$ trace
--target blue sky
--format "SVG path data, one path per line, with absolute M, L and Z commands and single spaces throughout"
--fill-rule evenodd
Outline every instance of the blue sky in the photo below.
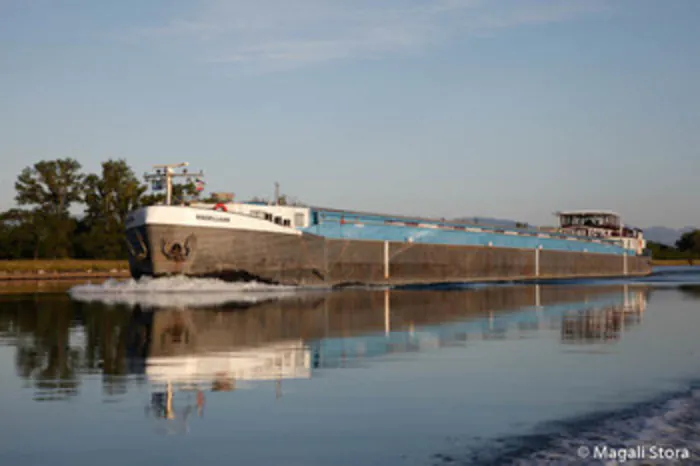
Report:
M 700 2 L 629 0 L 433 0 L 255 0 L 165 0 L 101 2 L 90 0 L 0 0 L 0 158 L 0 210 L 14 205 L 14 180 L 22 168 L 44 158 L 75 157 L 91 172 L 106 158 L 125 158 L 140 175 L 154 164 L 185 161 L 206 172 L 209 190 L 234 191 L 239 198 L 272 194 L 274 181 L 280 181 L 283 191 L 315 205 L 445 217 L 472 215 L 520 219 L 540 224 L 551 223 L 556 209 L 599 208 L 618 210 L 627 222 L 642 226 L 699 224 L 700 206 L 696 195 L 700 179 L 700 54 Z

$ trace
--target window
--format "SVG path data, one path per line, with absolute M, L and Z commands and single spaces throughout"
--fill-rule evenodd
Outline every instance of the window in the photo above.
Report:
M 288 219 L 284 219 L 283 222 L 284 226 L 290 226 L 290 220 Z

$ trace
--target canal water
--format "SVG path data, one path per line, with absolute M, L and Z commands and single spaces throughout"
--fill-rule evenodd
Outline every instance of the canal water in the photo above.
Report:
M 641 280 L 591 280 L 541 285 L 451 286 L 399 289 L 306 290 L 250 284 L 229 284 L 211 280 L 163 279 L 135 283 L 129 280 L 90 284 L 70 284 L 68 289 L 6 289 L 0 298 L 0 465 L 269 465 L 602 464 L 596 452 L 627 452 L 626 464 L 640 464 L 633 456 L 643 448 L 646 464 L 699 463 L 700 459 L 700 271 L 696 268 L 663 269 Z

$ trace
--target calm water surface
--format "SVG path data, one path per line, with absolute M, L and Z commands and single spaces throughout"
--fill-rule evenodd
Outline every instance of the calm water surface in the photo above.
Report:
M 548 463 L 578 462 L 577 448 L 604 443 L 615 446 L 660 444 L 700 452 L 700 272 L 683 267 L 634 281 L 592 281 L 543 285 L 447 287 L 430 289 L 318 291 L 176 279 L 137 283 L 121 281 L 38 294 L 28 290 L 0 295 L 0 465 L 189 465 L 194 464 L 297 465 L 392 465 Z

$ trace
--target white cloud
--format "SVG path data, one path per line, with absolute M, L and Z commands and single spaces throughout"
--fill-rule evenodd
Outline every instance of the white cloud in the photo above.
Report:
M 432 0 L 334 0 L 257 0 L 253 2 L 242 0 L 209 0 L 196 13 L 171 17 L 162 24 L 144 31 L 152 38 L 171 41 L 174 46 L 185 43 L 199 55 L 198 59 L 219 63 L 233 63 L 259 67 L 287 67 L 342 59 L 383 57 L 388 54 L 414 52 L 461 36 L 521 26 L 565 21 L 600 11 L 603 5 L 602 0 Z

